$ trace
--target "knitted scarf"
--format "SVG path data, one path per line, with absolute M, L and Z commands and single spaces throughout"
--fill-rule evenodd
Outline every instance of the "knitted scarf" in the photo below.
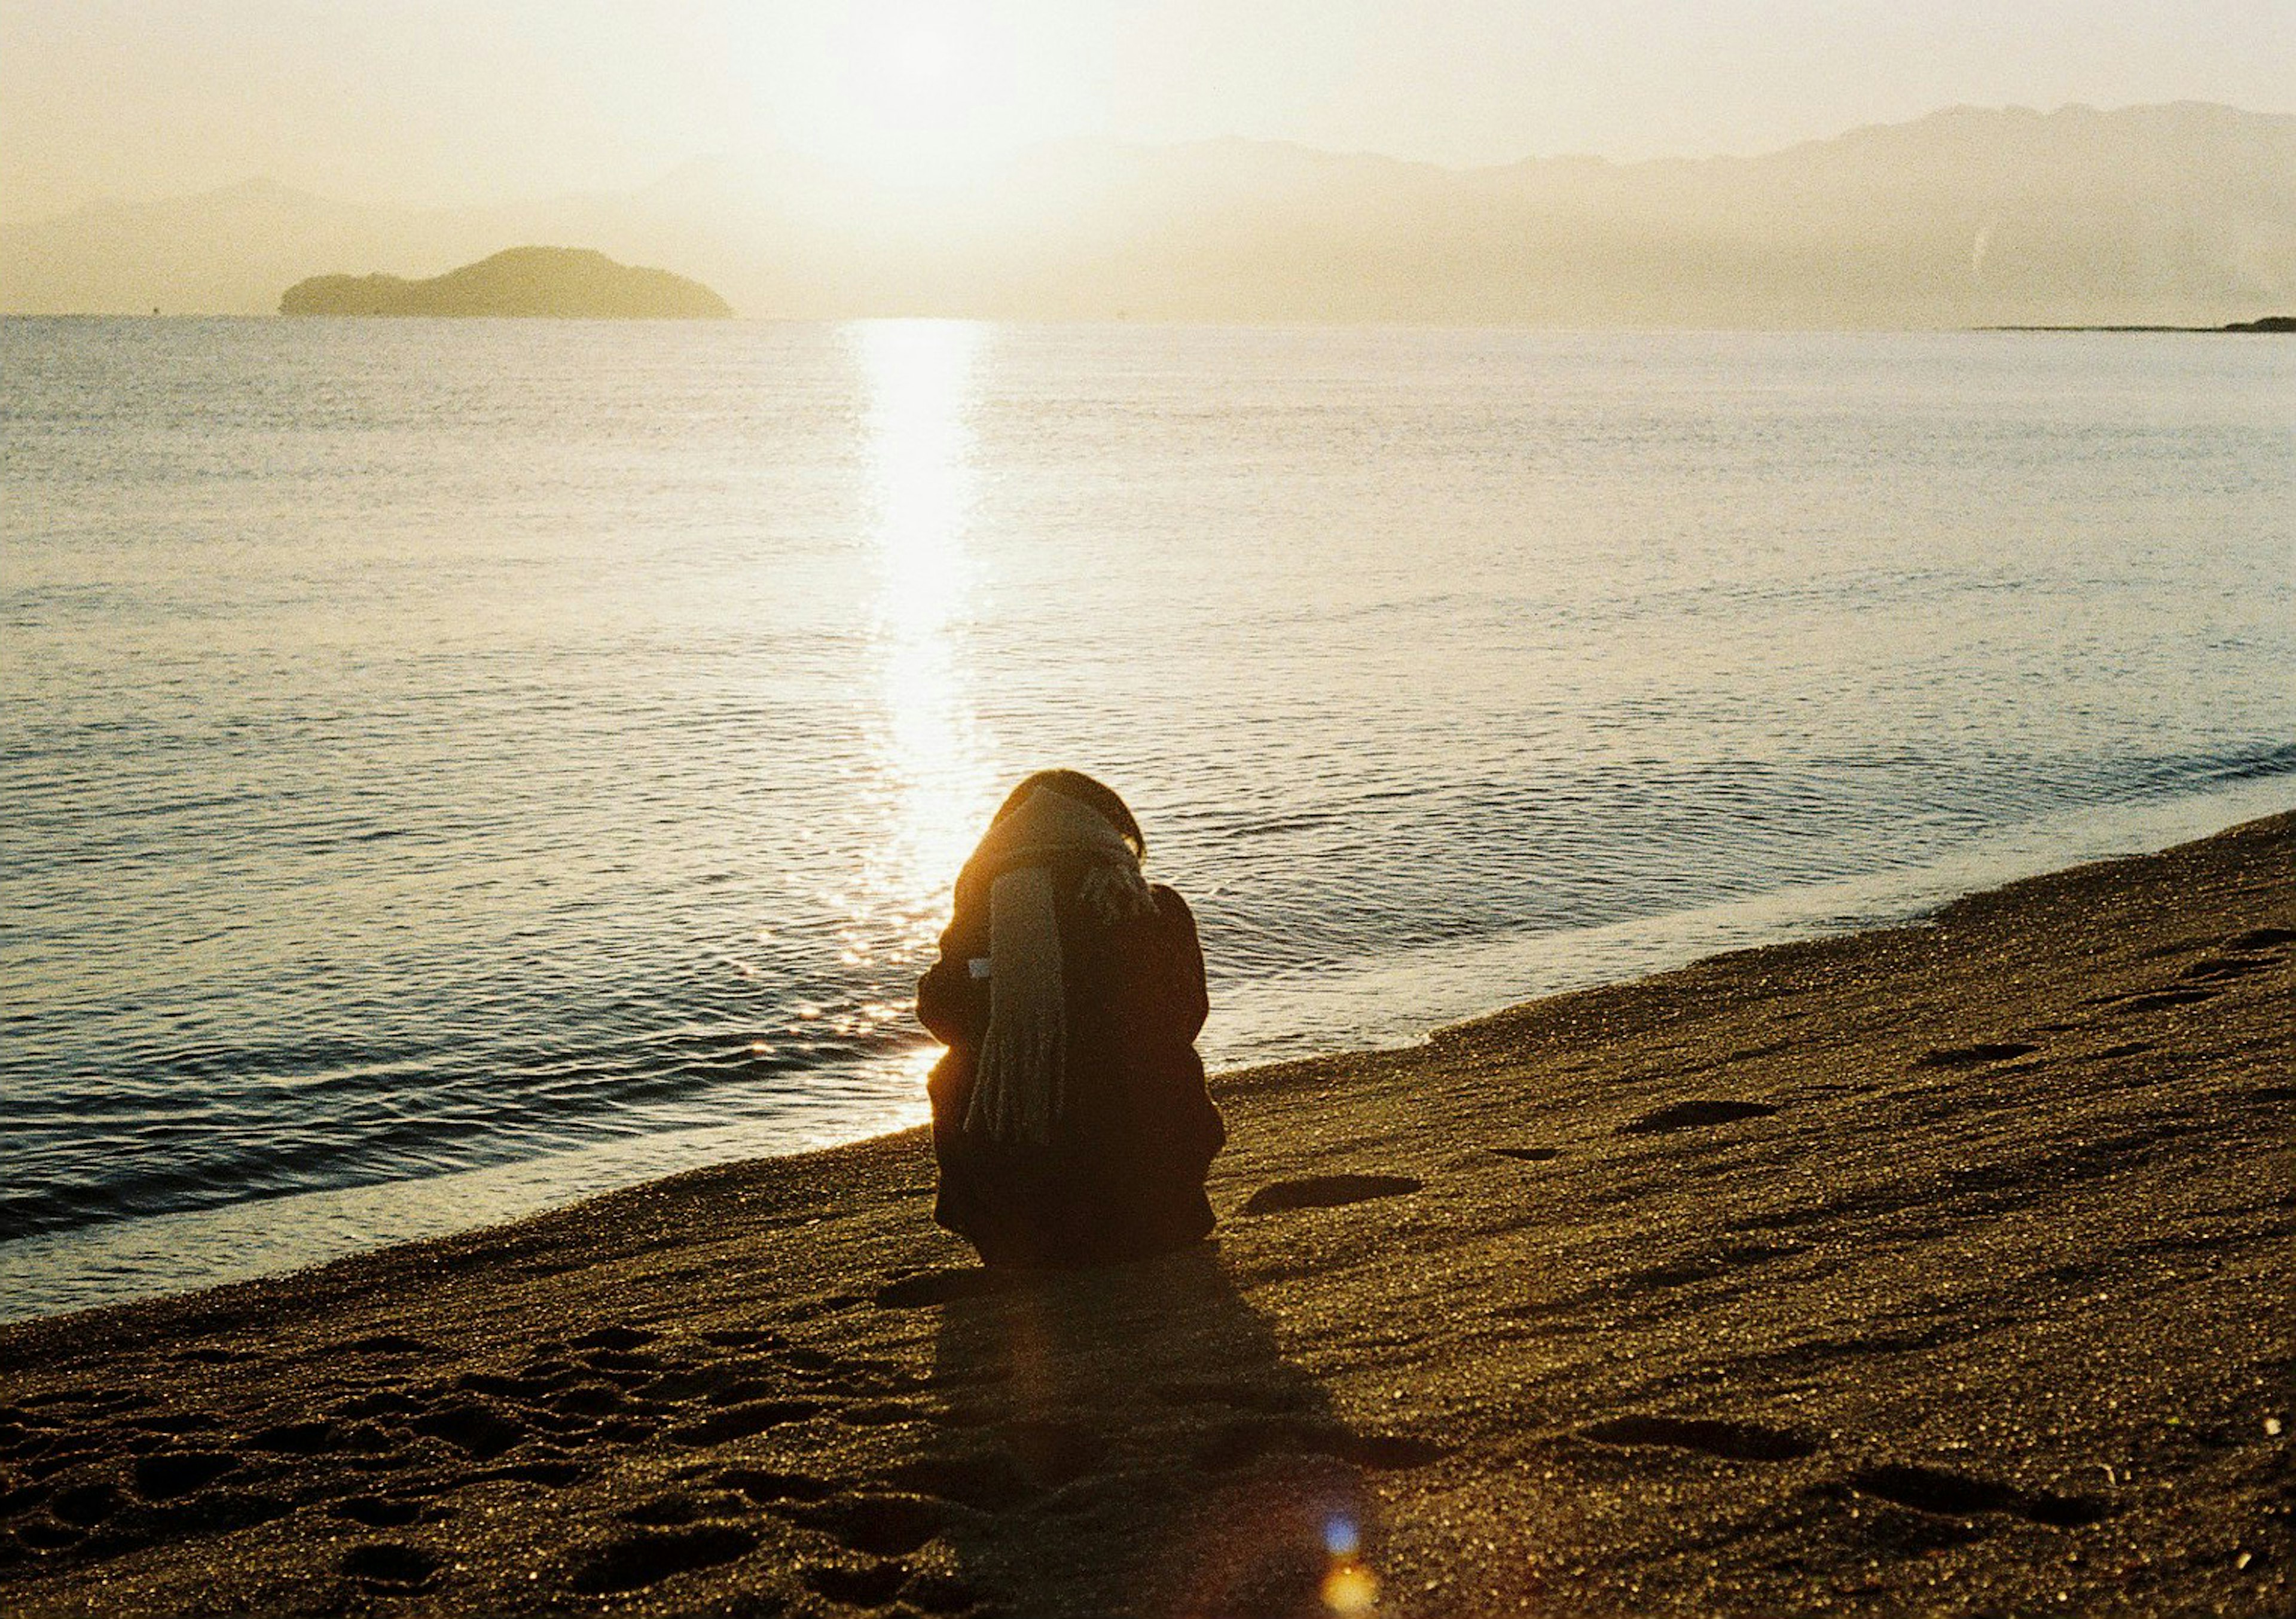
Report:
M 959 898 L 975 904 L 986 886 L 989 917 L 990 1012 L 964 1129 L 1003 1143 L 1048 1146 L 1068 1104 L 1065 1080 L 1066 1033 L 1063 963 L 1050 863 L 1060 859 L 1083 865 L 1078 896 L 1099 920 L 1111 924 L 1152 911 L 1155 904 L 1130 846 L 1106 818 L 1089 806 L 1047 789 L 1039 789 L 988 830 L 959 878 Z

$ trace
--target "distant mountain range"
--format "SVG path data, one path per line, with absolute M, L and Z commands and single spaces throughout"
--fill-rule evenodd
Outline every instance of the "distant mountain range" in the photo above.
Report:
M 2286 312 L 2296 301 L 2296 118 L 2181 102 L 2103 111 L 1956 109 L 1757 157 L 1633 162 L 1559 157 L 1472 171 L 1234 139 L 1156 149 L 1082 142 L 1035 150 L 969 189 L 901 191 L 796 159 L 695 162 L 634 193 L 575 195 L 494 209 L 421 210 L 338 203 L 264 182 L 152 204 L 109 204 L 0 229 L 0 312 L 269 312 L 287 284 L 322 270 L 369 269 L 422 276 L 522 241 L 570 242 L 701 278 L 750 316 L 839 317 L 865 315 L 1677 326 L 2213 325 Z
M 278 312 L 291 315 L 724 318 L 734 313 L 723 298 L 705 286 L 660 269 L 627 266 L 592 249 L 521 245 L 430 279 L 411 280 L 385 274 L 320 275 L 299 282 L 282 295 Z

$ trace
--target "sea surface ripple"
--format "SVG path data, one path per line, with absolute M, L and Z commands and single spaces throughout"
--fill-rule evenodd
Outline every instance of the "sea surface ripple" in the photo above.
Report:
M 1980 883 L 2186 835 L 2296 802 L 2296 344 L 2174 334 L 1578 334 L 1357 329 L 12 319 L 0 322 L 0 1317 L 191 1285 L 507 1214 L 691 1162 L 813 1146 L 916 1122 L 931 1047 L 908 1011 L 958 864 L 1005 784 L 1038 765 L 1077 765 L 1117 783 L 1149 828 L 1152 869 L 1196 902 L 1214 980 L 1207 1056 L 1222 1066 L 1387 1042 L 1541 991 L 1632 975 L 1719 947 L 1905 917 Z

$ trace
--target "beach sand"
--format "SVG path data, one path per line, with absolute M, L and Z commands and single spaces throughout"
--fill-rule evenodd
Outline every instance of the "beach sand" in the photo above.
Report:
M 1191 1254 L 1098 1272 L 1004 1280 L 929 1224 L 931 1157 L 921 1132 L 683 1175 L 516 1224 L 226 1289 L 0 1330 L 0 1610 L 12 1615 L 253 1612 L 1046 1615 L 2289 1614 L 2296 1408 L 2296 817 L 2278 816 L 2158 855 L 2079 868 L 1958 902 L 1926 925 L 1728 955 L 1642 982 L 1536 1002 L 1408 1049 L 1295 1062 L 1217 1081 L 1234 1143 L 1215 1167 L 1218 1240 Z

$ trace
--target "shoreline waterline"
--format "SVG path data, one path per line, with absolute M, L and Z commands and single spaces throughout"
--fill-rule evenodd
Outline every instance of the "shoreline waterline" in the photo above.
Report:
M 1628 984 L 1531 1002 L 1407 1049 L 1329 1056 L 1227 1076 L 1231 1141 L 1206 1189 L 1223 1220 L 1211 1243 L 1102 1271 L 992 1272 L 923 1217 L 931 1172 L 914 1136 L 689 1172 L 529 1220 L 232 1288 L 0 1328 L 0 1391 L 22 1483 L 0 1507 L 0 1588 L 12 1615 L 331 1614 L 373 1605 L 521 1619 L 627 1602 L 662 1615 L 861 1606 L 1015 1615 L 1316 1610 L 1333 1571 L 1400 1614 L 1647 1613 L 2284 1612 L 2292 1573 L 2272 1552 L 2290 1464 L 2287 1370 L 2296 1354 L 2286 1057 L 2296 1034 L 2296 812 L 2261 818 L 2152 854 L 2088 863 L 1963 897 L 1920 924 L 1728 953 Z
M 1070 764 L 1116 784 L 1151 829 L 1152 867 L 1195 904 L 1215 983 L 1203 1054 L 1217 1069 L 1389 1043 L 1559 986 L 1619 980 L 1732 944 L 1890 919 L 1990 877 L 1931 869 L 2085 813 L 2296 770 L 2287 727 L 2296 618 L 2285 564 L 2291 350 L 2185 339 L 1592 335 L 941 327 L 309 329 L 277 323 L 0 331 L 15 501 L 0 516 L 8 568 L 0 854 L 16 925 L 2 929 L 0 1237 L 116 1229 L 149 1216 L 388 1182 L 504 1214 L 693 1160 L 860 1136 L 913 1118 L 924 1043 L 906 1012 L 962 860 L 1003 787 L 1038 765 Z M 332 1222 L 369 1241 L 394 1219 L 370 1196 L 338 1219 L 287 1201 L 196 1251 L 192 1221 L 153 1247 L 196 1282 Z M 533 1163 L 526 1190 L 447 1177 Z M 2080 857 L 2070 837 L 2011 871 Z
M 0 1325 L 164 1297 L 293 1272 L 356 1255 L 506 1224 L 690 1170 L 755 1159 L 787 1157 L 906 1132 L 926 1119 L 919 1062 L 914 1100 L 878 1132 L 793 1128 L 789 1118 L 644 1135 L 425 1178 L 390 1180 L 111 1222 L 0 1242 Z M 1469 983 L 1488 983 L 1496 970 L 1521 987 L 1501 1001 L 1425 1018 L 1408 1028 L 1371 1026 L 1361 1039 L 1328 1050 L 1279 1052 L 1223 1067 L 1213 1076 L 1215 1091 L 1261 1067 L 1411 1049 L 1446 1031 L 1498 1018 L 1549 996 L 1617 985 L 1744 950 L 1866 933 L 1916 922 L 1965 896 L 2100 860 L 2150 854 L 2296 807 L 2296 781 L 2275 777 L 2148 805 L 2105 806 L 2008 833 L 1932 866 L 1793 888 L 1690 912 L 1523 940 L 1434 948 L 1427 961 L 1386 962 L 1296 991 L 1300 1016 L 1314 1018 L 1344 999 L 1381 996 L 1385 978 L 1436 972 Z

